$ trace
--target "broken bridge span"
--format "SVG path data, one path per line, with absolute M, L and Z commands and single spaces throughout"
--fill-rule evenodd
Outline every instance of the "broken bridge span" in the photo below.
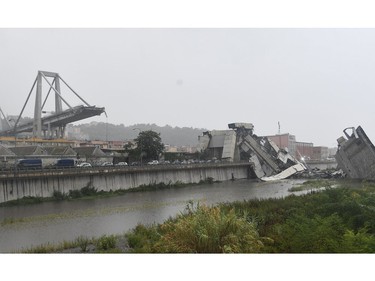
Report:
M 63 138 L 64 136 L 66 125 L 73 122 L 100 115 L 105 112 L 105 107 L 100 107 L 92 106 L 73 90 L 57 72 L 38 71 L 38 73 L 19 116 L 15 121 L 14 126 L 0 131 L 0 136 L 16 136 L 21 133 L 32 133 L 32 137 L 40 138 L 44 137 L 49 139 L 56 138 Z M 32 121 L 20 124 L 20 120 L 23 113 L 32 93 L 35 87 L 36 89 L 34 117 Z M 85 104 L 83 105 L 71 106 L 63 96 L 61 90 L 61 82 L 77 97 Z M 42 113 L 47 113 L 45 105 L 52 90 L 55 94 L 55 107 L 51 114 L 42 117 Z M 45 81 L 49 87 L 48 91 L 42 103 L 42 81 Z M 63 111 L 63 103 L 69 108 Z

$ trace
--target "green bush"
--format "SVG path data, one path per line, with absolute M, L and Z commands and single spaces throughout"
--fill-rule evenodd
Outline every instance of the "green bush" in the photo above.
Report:
M 180 215 L 177 219 L 168 221 L 160 226 L 161 239 L 155 243 L 153 248 L 155 252 L 180 253 L 259 253 L 263 247 L 263 244 L 254 224 L 246 220 L 246 217 L 238 217 L 233 209 L 228 212 L 224 212 L 218 207 L 214 207 L 198 206 L 194 211 L 184 215 Z
M 315 216 L 313 218 L 309 218 L 303 215 L 299 214 L 286 220 L 284 224 L 275 226 L 278 231 L 278 238 L 274 240 L 280 252 L 285 253 L 338 253 L 342 244 L 342 239 L 346 229 L 342 219 L 336 214 L 325 217 Z
M 144 253 L 149 253 L 153 252 L 152 246 L 160 239 L 160 235 L 157 231 L 157 229 L 154 225 L 150 226 L 147 227 L 141 224 L 138 224 L 132 231 L 128 232 L 125 236 L 127 240 L 129 247 L 131 247 L 133 252 Z
M 68 196 L 60 191 L 56 190 L 53 192 L 53 198 L 56 200 L 63 200 Z
M 82 197 L 81 191 L 79 190 L 69 190 L 69 198 L 78 198 Z
M 214 182 L 214 178 L 210 177 L 207 177 L 205 182 L 209 184 L 213 184 Z
M 97 193 L 97 189 L 96 189 L 93 187 L 86 186 L 86 187 L 81 188 L 81 190 L 80 191 L 82 196 L 88 196 L 95 195 Z
M 341 253 L 375 253 L 375 236 L 368 233 L 366 228 L 363 228 L 356 233 L 354 231 L 348 230 L 346 232 L 343 237 L 343 244 L 340 250 Z
M 100 237 L 96 242 L 97 251 L 108 251 L 112 249 L 115 249 L 116 245 L 116 237 L 113 235 L 106 236 L 108 235 L 104 235 Z
M 75 240 L 76 244 L 80 247 L 82 252 L 86 252 L 87 250 L 88 245 L 90 241 L 87 237 L 81 236 L 80 236 Z
M 69 190 L 69 192 L 68 197 L 71 198 L 75 199 L 76 198 L 80 198 L 86 196 L 90 196 L 95 195 L 99 192 L 96 191 L 98 190 L 93 187 L 85 186 L 87 187 L 84 187 L 79 190 Z

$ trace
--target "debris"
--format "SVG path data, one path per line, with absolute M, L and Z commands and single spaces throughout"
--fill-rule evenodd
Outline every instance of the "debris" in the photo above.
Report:
M 292 178 L 305 179 L 319 179 L 317 178 L 324 179 L 339 178 L 343 178 L 347 175 L 340 169 L 339 170 L 335 169 L 327 169 L 321 170 L 318 168 L 313 168 L 315 169 L 310 169 L 295 173 L 292 177 Z
M 276 175 L 268 177 L 262 177 L 261 180 L 266 181 L 271 181 L 283 179 L 289 177 L 297 172 L 303 171 L 307 169 L 305 167 L 302 163 L 298 163 L 288 168 Z
M 339 168 L 350 178 L 356 179 L 360 179 L 375 180 L 375 150 L 374 146 L 360 125 L 356 128 L 350 127 L 343 130 L 346 138 L 342 137 L 342 136 L 337 140 L 338 144 L 338 148 L 337 152 L 335 156 Z
M 291 155 L 289 153 L 287 149 L 281 149 L 272 141 L 266 137 L 259 137 L 253 133 L 254 126 L 250 123 L 232 123 L 227 125 L 231 130 L 214 131 L 204 132 L 200 138 L 200 145 L 201 149 L 206 151 L 206 153 L 212 157 L 217 157 L 231 162 L 236 161 L 249 161 L 252 165 L 254 175 L 262 180 L 267 181 L 283 179 L 306 169 L 306 167 Z

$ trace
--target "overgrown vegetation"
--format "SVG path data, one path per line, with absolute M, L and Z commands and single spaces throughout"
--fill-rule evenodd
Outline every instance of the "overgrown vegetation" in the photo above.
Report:
M 108 235 L 110 236 L 102 235 L 96 242 L 96 246 L 97 252 L 117 252 L 115 251 L 116 243 L 116 237 L 113 235 Z
M 62 252 L 63 246 L 77 247 L 82 252 L 86 252 L 90 249 L 95 252 L 125 252 L 118 247 L 118 241 L 125 237 L 132 253 L 375 253 L 375 182 L 361 182 L 354 185 L 341 182 L 339 187 L 332 188 L 327 186 L 323 189 L 299 196 L 292 195 L 282 199 L 253 200 L 229 203 L 223 203 L 212 207 L 188 204 L 185 211 L 161 224 L 145 225 L 138 225 L 131 231 L 121 236 L 103 236 L 97 239 L 87 239 L 81 238 L 71 243 L 54 247 L 48 244 L 26 252 Z
M 13 200 L 11 200 L 6 202 L 0 203 L 0 207 L 2 206 L 6 207 L 7 206 L 24 205 L 40 203 L 42 202 L 54 200 L 51 198 L 47 198 L 28 196 L 26 196 L 21 199 Z
M 257 231 L 254 223 L 248 221 L 245 216 L 240 217 L 235 214 L 234 209 L 227 212 L 222 211 L 219 207 L 210 208 L 206 206 L 198 206 L 195 208 L 190 204 L 187 209 L 187 213 L 179 215 L 174 219 L 170 219 L 161 225 L 148 228 L 140 225 L 136 227 L 135 232 L 127 234 L 129 245 L 136 252 L 167 253 L 248 253 L 260 252 L 263 247 L 263 243 Z
M 80 236 L 72 242 L 64 241 L 56 245 L 49 243 L 26 249 L 19 251 L 25 253 L 65 253 L 63 252 L 84 253 L 88 252 L 93 253 L 116 253 L 121 251 L 116 247 L 116 243 L 120 236 L 110 235 L 104 235 L 98 238 L 89 238 L 84 236 Z
M 82 252 L 86 252 L 88 243 L 93 243 L 93 240 L 86 238 L 84 238 L 80 236 L 75 240 L 70 242 L 68 241 L 64 241 L 60 243 L 56 244 L 53 244 L 49 243 L 22 250 L 19 252 L 24 253 L 53 253 L 62 252 L 66 249 L 80 248 Z M 82 244 L 82 241 L 85 241 L 85 244 Z
M 315 192 L 301 196 L 291 196 L 281 199 L 254 200 L 221 204 L 213 208 L 201 207 L 156 226 L 147 227 L 139 225 L 127 235 L 128 241 L 134 252 L 238 252 L 245 253 L 249 252 L 276 253 L 375 253 L 375 184 L 363 182 L 360 187 L 325 188 L 326 190 Z M 230 241 L 236 243 L 228 245 L 223 245 L 223 237 L 231 237 Z M 245 241 L 241 240 L 247 234 L 251 235 Z M 224 229 L 230 232 L 226 235 L 222 233 Z

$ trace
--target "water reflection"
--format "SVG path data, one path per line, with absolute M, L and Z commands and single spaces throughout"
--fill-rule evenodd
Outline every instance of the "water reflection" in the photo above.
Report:
M 0 252 L 11 252 L 50 242 L 55 243 L 73 240 L 79 236 L 96 237 L 106 234 L 121 234 L 133 228 L 139 223 L 145 224 L 160 223 L 184 210 L 189 201 L 198 202 L 211 205 L 221 202 L 230 202 L 239 200 L 286 197 L 292 193 L 287 190 L 295 184 L 303 182 L 303 180 L 286 180 L 274 183 L 268 183 L 245 180 L 237 180 L 239 181 L 218 183 L 165 190 L 134 193 L 129 193 L 122 196 L 87 200 L 48 202 L 34 205 L 6 207 L 0 208 Z M 300 194 L 300 191 L 293 194 Z

